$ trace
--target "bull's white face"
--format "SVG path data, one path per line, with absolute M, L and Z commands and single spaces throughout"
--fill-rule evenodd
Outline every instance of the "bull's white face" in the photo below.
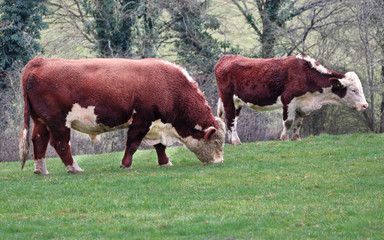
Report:
M 368 104 L 365 98 L 361 82 L 358 77 L 354 72 L 349 72 L 345 74 L 345 78 L 339 79 L 340 83 L 342 87 L 346 87 L 346 92 L 345 96 L 339 99 L 340 103 L 341 103 L 351 108 L 355 109 L 359 111 L 362 111 L 368 108 Z
M 225 125 L 221 118 L 215 118 L 218 123 L 218 127 L 217 131 L 214 136 L 210 139 L 202 139 L 198 140 L 191 137 L 186 138 L 184 143 L 188 149 L 190 149 L 196 156 L 199 160 L 205 164 L 210 163 L 219 163 L 223 162 L 223 152 L 225 137 Z

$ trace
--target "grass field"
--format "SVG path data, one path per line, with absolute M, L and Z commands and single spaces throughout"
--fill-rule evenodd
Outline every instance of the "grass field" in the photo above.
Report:
M 143 150 L 136 153 L 132 170 L 123 170 L 119 168 L 123 152 L 88 156 L 77 156 L 76 160 L 86 172 L 78 175 L 67 174 L 64 166 L 58 158 L 46 160 L 51 176 L 33 175 L 33 162 L 28 160 L 25 171 L 21 172 L 19 163 L 0 163 L 0 239 L 190 239 L 384 239 L 384 135 L 357 134 L 353 135 L 308 137 L 300 142 L 282 142 L 278 141 L 249 143 L 238 146 L 226 145 L 224 164 L 203 166 L 192 153 L 182 147 L 168 148 L 167 152 L 174 165 L 173 167 L 157 167 L 155 150 Z

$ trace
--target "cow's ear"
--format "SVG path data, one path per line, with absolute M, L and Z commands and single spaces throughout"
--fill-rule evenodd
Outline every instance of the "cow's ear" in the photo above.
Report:
M 206 129 L 205 132 L 204 139 L 207 140 L 211 140 L 214 135 L 216 134 L 217 130 L 215 127 L 210 127 Z
M 333 87 L 339 89 L 346 87 L 340 82 L 340 79 L 336 78 L 330 78 L 329 80 L 332 86 Z

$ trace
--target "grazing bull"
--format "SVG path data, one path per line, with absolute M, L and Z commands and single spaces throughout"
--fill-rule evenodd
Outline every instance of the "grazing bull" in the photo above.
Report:
M 341 104 L 362 111 L 368 107 L 359 78 L 353 71 L 343 74 L 327 69 L 312 58 L 303 55 L 268 59 L 254 59 L 236 55 L 226 55 L 221 58 L 215 67 L 215 71 L 220 97 L 218 103 L 218 116 L 222 117 L 224 109 L 230 142 L 235 145 L 241 144 L 236 128 L 237 122 L 242 106 L 245 105 L 253 109 L 263 111 L 283 108 L 283 130 L 280 137 L 281 140 L 288 140 L 287 130 L 294 124 L 293 140 L 300 140 L 299 131 L 304 117 L 312 111 L 319 109 L 326 104 Z
M 143 140 L 155 147 L 160 165 L 172 165 L 165 152 L 166 146 L 176 141 L 180 141 L 196 155 L 198 159 L 204 163 L 215 163 L 223 161 L 223 149 L 225 134 L 225 126 L 222 120 L 214 117 L 204 96 L 198 88 L 197 84 L 184 69 L 174 64 L 158 59 L 130 60 L 124 59 L 103 59 L 71 60 L 38 58 L 29 62 L 23 71 L 22 80 L 23 93 L 25 106 L 24 111 L 24 123 L 20 138 L 20 156 L 23 168 L 28 156 L 30 116 L 34 123 L 32 135 L 35 169 L 35 174 L 49 174 L 46 168 L 45 157 L 46 150 L 49 140 L 69 172 L 74 173 L 83 171 L 72 157 L 70 147 L 70 128 L 90 135 L 93 141 L 98 134 L 128 127 L 126 147 L 121 167 L 126 168 L 131 168 L 133 155 Z

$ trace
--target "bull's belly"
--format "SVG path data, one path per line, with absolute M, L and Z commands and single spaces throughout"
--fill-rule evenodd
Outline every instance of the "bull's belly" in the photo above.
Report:
M 114 127 L 110 127 L 100 123 L 96 123 L 97 116 L 94 112 L 95 106 L 89 106 L 86 108 L 81 107 L 80 105 L 76 103 L 68 114 L 66 118 L 66 127 L 70 128 L 75 130 L 89 135 L 92 141 L 96 142 L 97 140 L 96 136 L 105 132 L 109 132 L 121 129 L 128 129 L 132 122 L 132 116 L 125 124 L 118 125 Z M 179 136 L 174 128 L 171 124 L 163 124 L 160 119 L 153 122 L 147 134 L 144 139 L 144 142 L 149 145 L 155 145 L 160 143 L 166 146 L 172 145 L 174 143 L 179 140 L 180 136 Z M 135 113 L 135 110 L 132 115 Z
M 234 101 L 235 108 L 238 109 L 240 105 L 241 106 L 244 105 L 252 109 L 260 111 L 267 111 L 274 110 L 282 108 L 283 105 L 281 101 L 281 97 L 278 97 L 275 103 L 270 105 L 260 106 L 252 103 L 246 102 L 239 98 L 238 96 L 234 95 L 233 99 Z
M 95 106 L 82 107 L 76 102 L 72 107 L 71 111 L 67 113 L 66 122 L 66 127 L 88 134 L 93 135 L 97 135 L 103 133 L 112 131 L 124 128 L 128 128 L 132 121 L 132 117 L 126 122 L 122 124 L 112 127 L 110 127 L 96 121 L 98 116 L 95 113 Z

